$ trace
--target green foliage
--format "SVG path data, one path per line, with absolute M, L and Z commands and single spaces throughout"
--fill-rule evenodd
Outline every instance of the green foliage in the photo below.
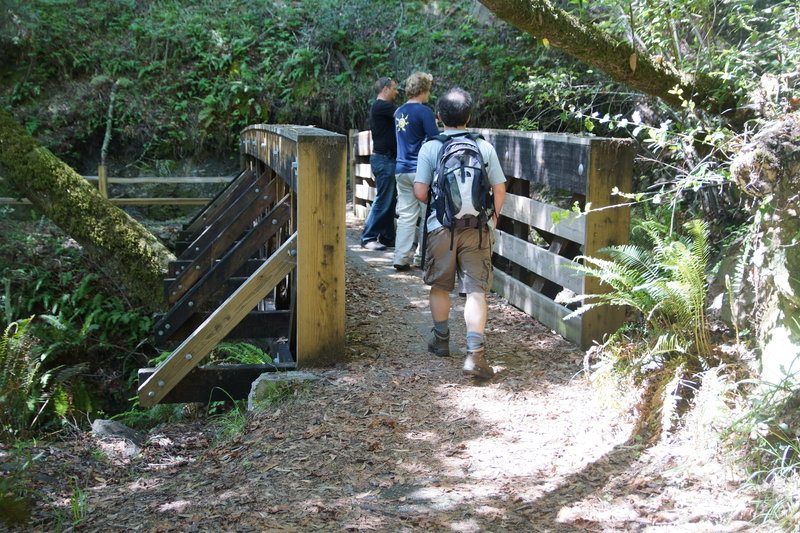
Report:
M 26 430 L 40 403 L 41 394 L 39 369 L 42 361 L 33 359 L 30 349 L 32 342 L 27 333 L 30 318 L 22 321 L 9 324 L 5 329 L 0 340 L 0 440 L 7 441 L 22 431 Z
M 216 0 L 151 2 L 143 4 L 129 0 L 78 4 L 61 0 L 10 1 L 11 21 L 0 26 L 0 50 L 7 50 L 9 60 L 0 67 L 5 82 L 0 85 L 0 105 L 14 106 L 29 129 L 63 157 L 79 159 L 78 146 L 101 139 L 111 90 L 117 84 L 111 153 L 118 154 L 132 147 L 131 158 L 184 157 L 210 150 L 226 154 L 234 148 L 241 127 L 256 122 L 315 124 L 338 132 L 364 127 L 374 80 L 387 74 L 401 80 L 417 69 L 434 73 L 436 92 L 453 85 L 467 86 L 480 102 L 473 122 L 484 126 L 505 126 L 519 115 L 511 84 L 527 76 L 528 48 L 534 40 L 504 25 L 487 25 L 472 17 L 469 3 L 386 1 L 377 10 L 372 0 L 316 0 L 307 3 L 242 1 L 233 6 Z
M 676 358 L 686 360 L 691 369 L 708 369 L 715 361 L 711 351 L 705 307 L 707 285 L 705 280 L 709 254 L 708 230 L 704 222 L 695 220 L 684 225 L 689 236 L 685 237 L 669 232 L 666 226 L 652 221 L 642 223 L 640 229 L 649 245 L 645 246 L 630 245 L 614 246 L 601 250 L 609 259 L 582 256 L 584 264 L 576 267 L 581 273 L 598 278 L 610 291 L 605 293 L 577 297 L 585 303 L 568 317 L 576 316 L 599 305 L 628 306 L 643 324 L 642 335 L 647 343 L 646 348 L 626 363 L 643 374 L 663 368 L 666 362 Z
M 32 318 L 8 324 L 0 340 L 0 441 L 7 442 L 21 436 L 25 437 L 36 423 L 45 423 L 53 419 L 65 419 L 74 407 L 74 391 L 72 383 L 79 374 L 86 370 L 83 365 L 47 367 L 44 366 L 52 352 L 42 350 L 36 339 L 32 338 L 30 331 Z
M 274 361 L 271 356 L 257 346 L 246 342 L 221 342 L 215 349 L 210 358 L 218 364 L 270 364 Z
M 148 408 L 141 408 L 138 396 L 131 398 L 131 406 L 127 410 L 112 417 L 130 427 L 145 429 L 151 428 L 160 423 L 173 422 L 186 419 L 188 414 L 192 414 L 192 409 L 186 409 L 184 404 L 177 404 L 173 405 L 161 404 Z M 257 346 L 246 342 L 221 342 L 212 352 L 206 361 L 210 364 L 271 364 L 273 360 L 268 353 Z M 226 414 L 229 410 L 242 411 L 243 409 L 239 402 L 212 402 L 205 407 L 205 414 L 212 416 L 218 416 Z M 227 435 L 236 433 L 236 431 L 227 427 L 241 422 L 233 412 L 228 418 L 223 418 L 221 432 Z M 170 356 L 172 352 L 166 351 L 147 361 L 150 366 L 158 366 Z M 132 380 L 138 379 L 136 375 L 132 375 Z
M 48 234 L 52 229 L 45 225 L 31 226 L 3 220 L 0 241 L 0 305 L 2 312 L 0 324 L 5 330 L 0 380 L 1 426 L 4 440 L 22 436 L 34 429 L 50 428 L 64 421 L 84 418 L 79 412 L 90 417 L 128 396 L 118 378 L 126 372 L 125 365 L 140 366 L 130 359 L 138 359 L 137 345 L 149 335 L 152 320 L 114 294 L 119 292 L 96 274 L 89 272 L 80 248 L 72 241 L 57 234 Z M 32 318 L 19 320 L 20 315 Z

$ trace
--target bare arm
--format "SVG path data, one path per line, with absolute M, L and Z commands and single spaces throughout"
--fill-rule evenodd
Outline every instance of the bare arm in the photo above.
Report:
M 414 192 L 416 199 L 422 202 L 427 203 L 428 199 L 429 189 L 429 185 L 419 182 L 414 182 Z
M 505 182 L 503 182 L 492 186 L 493 195 L 494 203 L 494 213 L 492 219 L 494 228 L 496 227 L 498 218 L 503 205 L 505 200 L 506 190 L 506 186 Z

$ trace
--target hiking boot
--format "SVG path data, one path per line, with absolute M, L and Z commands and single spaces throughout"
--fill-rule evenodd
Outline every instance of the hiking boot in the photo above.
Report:
M 372 241 L 370 241 L 362 245 L 362 247 L 368 250 L 375 251 L 381 251 L 386 249 L 386 246 L 376 240 Z
M 409 271 L 411 267 L 407 264 L 393 264 L 393 267 L 397 270 L 395 271 L 402 272 Z
M 467 350 L 467 355 L 463 367 L 463 374 L 466 376 L 470 376 L 479 379 L 488 379 L 494 376 L 494 372 L 493 367 L 489 366 L 485 358 L 485 348 L 480 348 L 475 350 Z
M 428 341 L 428 351 L 439 357 L 447 357 L 450 355 L 449 346 L 449 334 L 443 337 L 438 334 L 435 329 L 432 329 L 432 334 Z

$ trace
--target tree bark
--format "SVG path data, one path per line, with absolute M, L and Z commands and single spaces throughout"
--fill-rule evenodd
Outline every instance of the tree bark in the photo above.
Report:
M 547 39 L 551 45 L 573 56 L 586 64 L 603 71 L 612 78 L 634 89 L 659 98 L 672 107 L 680 109 L 685 100 L 690 100 L 699 108 L 715 115 L 724 116 L 735 125 L 749 118 L 752 112 L 747 109 L 739 108 L 732 86 L 721 77 L 683 72 L 667 61 L 660 61 L 651 55 L 638 51 L 629 43 L 615 38 L 559 8 L 552 5 L 549 0 L 480 0 L 480 2 L 502 19 L 521 30 L 540 39 Z
M 38 211 L 50 219 L 85 248 L 89 255 L 129 290 L 131 299 L 152 312 L 165 306 L 161 272 L 174 257 L 162 243 L 138 222 L 103 198 L 94 187 L 32 137 L 6 112 L 0 109 L 0 171 L 20 193 L 29 199 Z
M 787 115 L 763 128 L 748 145 L 744 146 L 731 165 L 731 173 L 744 192 L 761 199 L 760 222 L 750 239 L 752 253 L 739 260 L 747 260 L 742 289 L 733 295 L 741 302 L 736 306 L 740 311 L 733 319 L 753 328 L 761 353 L 762 378 L 775 384 L 788 375 L 799 371 L 800 351 L 800 112 Z

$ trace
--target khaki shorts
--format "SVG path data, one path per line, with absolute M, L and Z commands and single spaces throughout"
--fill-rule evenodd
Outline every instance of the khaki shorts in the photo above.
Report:
M 427 234 L 426 257 L 423 273 L 423 279 L 426 284 L 449 293 L 455 288 L 456 274 L 460 282 L 459 292 L 468 294 L 473 293 L 489 293 L 492 281 L 492 271 L 491 258 L 494 239 L 492 230 L 487 228 L 481 230 L 474 228 L 456 229 L 453 236 L 453 245 L 451 251 L 451 231 L 446 228 L 439 228 Z

